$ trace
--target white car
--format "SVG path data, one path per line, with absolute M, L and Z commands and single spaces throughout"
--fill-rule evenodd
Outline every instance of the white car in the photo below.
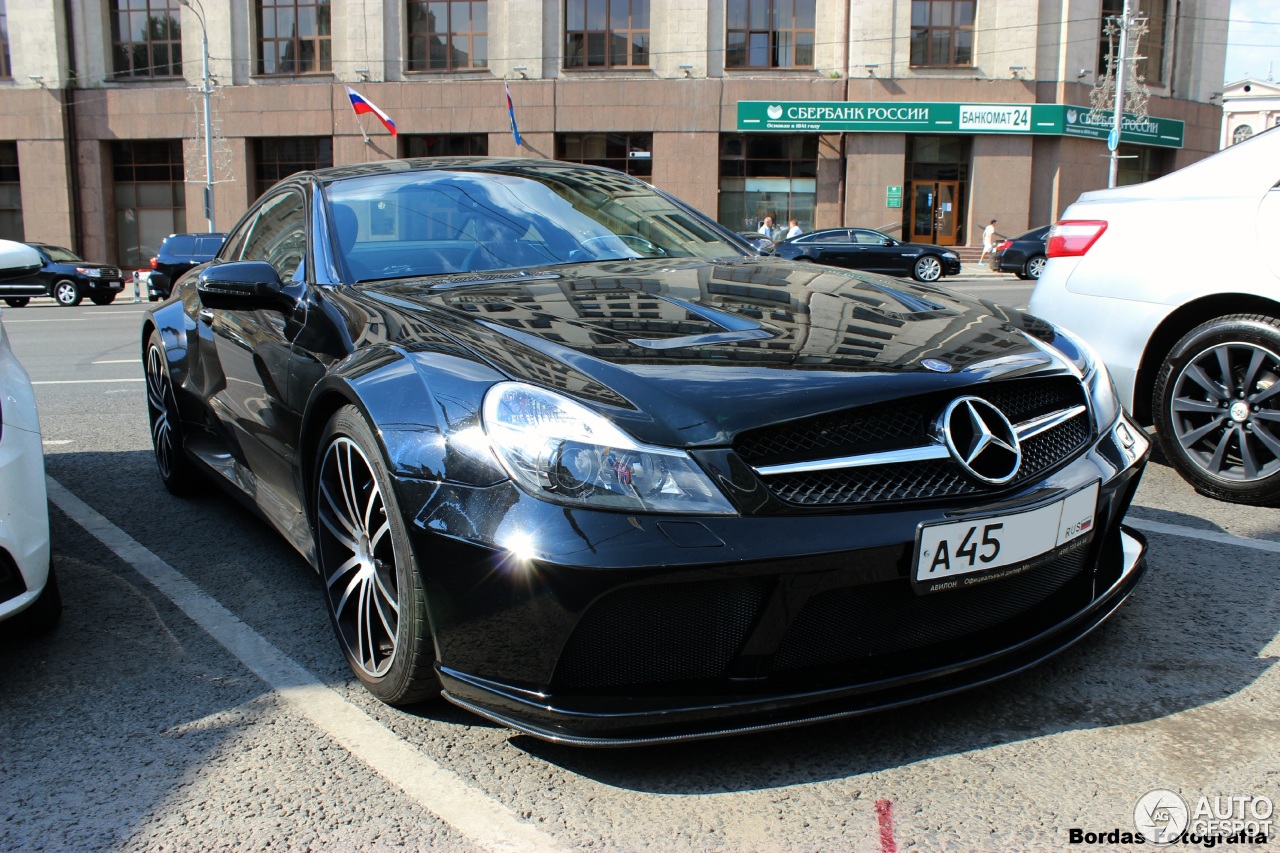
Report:
M 50 532 L 41 435 L 32 386 L 27 373 L 14 356 L 0 316 L 0 627 L 7 636 L 35 635 L 54 628 L 61 616 L 62 604 L 51 562 Z M 27 259 L 21 249 L 40 260 L 33 249 L 7 241 L 0 241 L 0 281 L 22 268 Z
M 1272 129 L 1167 176 L 1143 184 L 1084 193 L 1049 232 L 1047 264 L 1029 303 L 1033 314 L 1077 332 L 1097 349 L 1110 371 L 1123 404 L 1142 424 L 1154 424 L 1165 456 L 1199 492 L 1222 500 L 1265 505 L 1280 502 L 1280 129 Z

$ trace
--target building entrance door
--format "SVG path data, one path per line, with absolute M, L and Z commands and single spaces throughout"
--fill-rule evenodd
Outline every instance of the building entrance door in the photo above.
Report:
M 958 181 L 917 181 L 913 183 L 911 223 L 910 241 L 949 246 L 957 244 L 957 226 L 959 219 L 959 203 L 960 188 Z

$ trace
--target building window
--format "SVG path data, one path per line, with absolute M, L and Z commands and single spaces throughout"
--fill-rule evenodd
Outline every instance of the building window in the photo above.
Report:
M 1168 164 L 1170 159 L 1165 149 L 1143 147 L 1132 145 L 1121 144 L 1118 148 L 1119 166 L 1117 177 L 1117 186 L 1126 186 L 1146 182 L 1163 176 L 1169 172 Z
M 649 0 L 566 0 L 566 36 L 564 68 L 599 67 L 647 67 L 649 63 Z
M 442 71 L 487 67 L 487 13 L 488 3 L 483 0 L 410 0 L 408 7 L 409 31 L 409 50 L 408 71 Z
M 20 241 L 25 240 L 19 175 L 17 142 L 0 142 L 0 239 Z
M 911 0 L 912 23 L 910 47 L 910 65 L 915 66 L 967 66 L 973 63 L 973 46 L 974 0 Z
M 12 78 L 12 71 L 10 60 L 6 0 L 0 0 L 0 78 Z
M 1164 82 L 1164 59 L 1166 39 L 1167 9 L 1167 0 L 1146 0 L 1143 4 L 1148 31 L 1136 45 L 1130 40 L 1129 50 L 1131 55 L 1142 57 L 1133 65 L 1147 84 L 1162 86 Z M 1124 0 L 1102 0 L 1102 7 L 1100 24 L 1101 32 L 1097 72 L 1100 77 L 1107 74 L 1109 57 L 1119 49 L 1119 38 L 1118 31 L 1108 36 L 1108 24 L 1122 16 Z
M 261 138 L 254 141 L 256 195 L 260 196 L 275 183 L 296 172 L 333 166 L 332 139 L 327 137 L 305 137 L 301 138 Z
M 257 21 L 259 41 L 259 55 L 257 72 L 264 75 L 279 74 L 297 74 L 332 70 L 330 5 L 329 0 L 257 0 Z
M 1232 144 L 1238 143 L 1250 138 L 1253 134 L 1253 130 L 1250 125 L 1244 124 L 1239 126 L 1234 130 L 1232 138 Z
M 727 7 L 726 68 L 814 67 L 815 15 L 815 0 L 729 0 Z
M 184 173 L 181 140 L 149 140 L 145 141 L 118 141 L 111 144 L 118 263 L 125 268 L 142 268 L 157 252 L 160 244 L 168 234 L 186 231 Z
M 130 78 L 173 77 L 182 75 L 182 52 L 178 0 L 111 0 L 110 9 L 112 40 L 113 72 L 116 79 Z
M 813 229 L 816 194 L 818 151 L 818 135 L 758 135 L 733 134 L 721 136 L 719 222 L 735 231 L 756 231 L 766 217 L 771 217 L 776 228 L 794 217 L 806 232 Z
M 488 155 L 488 136 L 484 134 L 441 134 L 437 135 L 400 135 L 403 157 L 463 157 Z
M 558 134 L 556 138 L 556 159 L 563 161 L 603 166 L 648 180 L 652 175 L 652 134 L 618 134 L 590 133 L 586 134 Z

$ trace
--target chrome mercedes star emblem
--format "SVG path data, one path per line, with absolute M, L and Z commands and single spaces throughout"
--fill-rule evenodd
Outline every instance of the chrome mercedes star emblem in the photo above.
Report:
M 926 358 L 921 361 L 922 366 L 931 371 L 935 372 L 946 373 L 950 372 L 954 369 L 951 364 L 941 359 L 931 358 Z
M 956 398 L 946 409 L 940 419 L 942 437 L 951 455 L 970 476 L 982 482 L 995 485 L 1007 483 L 1016 476 L 1021 460 L 1021 448 L 1012 425 L 1002 412 L 986 400 L 971 396 Z

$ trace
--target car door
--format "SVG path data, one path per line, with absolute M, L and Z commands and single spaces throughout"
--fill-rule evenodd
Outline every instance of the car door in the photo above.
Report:
M 238 465 L 234 473 L 263 512 L 292 538 L 303 523 L 303 505 L 293 473 L 302 413 L 290 403 L 288 394 L 293 355 L 291 343 L 305 317 L 305 304 L 300 302 L 290 311 L 271 309 L 214 309 L 201 305 L 197 316 L 201 338 L 209 344 L 202 353 L 205 372 L 223 379 L 208 401 L 225 444 Z M 270 262 L 283 282 L 301 282 L 305 272 L 307 202 L 301 190 L 291 187 L 264 200 L 237 259 Z
M 859 269 L 883 273 L 897 272 L 900 267 L 899 255 L 900 250 L 892 239 L 879 232 L 863 229 L 854 229 L 851 233 L 852 238 L 859 251 Z
M 845 230 L 832 230 L 814 238 L 817 244 L 814 248 L 814 259 L 820 263 L 849 268 L 858 268 L 858 247 L 852 243 L 849 231 Z

